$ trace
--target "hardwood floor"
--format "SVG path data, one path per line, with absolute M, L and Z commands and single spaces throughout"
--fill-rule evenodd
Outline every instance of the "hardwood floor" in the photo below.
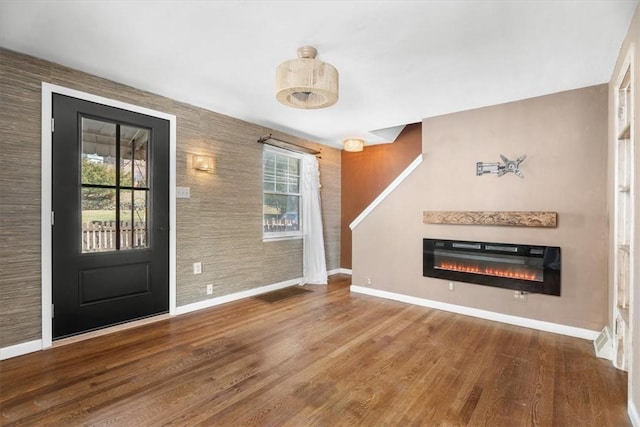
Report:
M 349 293 L 350 276 L 333 276 L 328 286 L 310 286 L 311 292 L 271 304 L 251 298 L 0 362 L 1 425 L 56 426 L 97 425 L 134 426 L 246 425 L 291 426 L 454 426 L 624 426 L 630 424 L 626 414 L 626 374 L 613 368 L 609 362 L 595 358 L 591 342 L 361 295 Z

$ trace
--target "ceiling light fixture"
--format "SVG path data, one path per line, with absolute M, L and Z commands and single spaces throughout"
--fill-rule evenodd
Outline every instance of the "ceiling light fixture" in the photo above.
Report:
M 343 141 L 344 149 L 345 151 L 352 152 L 358 152 L 363 151 L 364 144 L 364 140 L 360 138 L 348 138 Z
M 276 68 L 276 97 L 280 103 L 290 107 L 305 109 L 316 109 L 328 107 L 335 104 L 338 99 L 338 71 L 332 65 L 316 60 L 317 50 L 309 45 L 297 49 L 298 58 L 284 62 Z

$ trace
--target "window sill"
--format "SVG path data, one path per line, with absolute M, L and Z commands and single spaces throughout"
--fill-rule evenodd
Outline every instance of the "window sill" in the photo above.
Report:
M 303 235 L 301 234 L 297 234 L 295 235 L 290 235 L 268 236 L 263 236 L 263 242 L 270 242 L 288 240 L 296 240 L 303 239 Z

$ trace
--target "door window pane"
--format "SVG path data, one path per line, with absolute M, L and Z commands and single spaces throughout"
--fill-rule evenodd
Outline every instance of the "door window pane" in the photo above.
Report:
M 134 190 L 132 219 L 133 223 L 133 248 L 143 248 L 148 247 L 148 235 L 147 212 L 147 205 L 148 191 L 142 190 L 143 191 Z
M 106 185 L 115 185 L 115 167 L 116 145 L 116 125 L 113 123 L 105 122 L 93 119 L 82 118 L 82 166 L 81 179 L 83 184 Z
M 147 158 L 148 154 L 149 130 L 136 127 L 126 126 L 121 126 L 120 131 L 120 155 L 121 159 L 120 164 L 120 185 L 124 186 L 143 187 L 147 187 Z
M 144 248 L 148 247 L 147 212 L 147 200 L 148 192 L 145 190 L 121 190 L 120 207 L 120 249 L 131 249 Z
M 121 190 L 120 195 L 120 249 L 130 249 L 132 245 L 132 190 Z
M 81 229 L 82 253 L 93 252 L 97 252 L 112 251 L 116 249 L 116 212 L 115 208 L 116 190 L 112 189 L 94 188 L 82 188 L 81 193 L 81 204 L 82 208 L 81 219 Z

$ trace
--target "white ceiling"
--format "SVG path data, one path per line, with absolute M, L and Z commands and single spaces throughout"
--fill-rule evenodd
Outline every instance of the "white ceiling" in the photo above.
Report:
M 622 43 L 638 1 L 207 1 L 26 1 L 0 0 L 0 45 L 8 48 L 218 112 L 336 147 L 347 136 L 362 136 L 370 143 L 387 142 L 404 124 L 420 122 L 423 118 L 608 82 Z M 275 70 L 279 63 L 296 57 L 297 47 L 310 44 L 319 50 L 318 58 L 335 66 L 340 74 L 340 97 L 337 105 L 321 110 L 296 110 L 277 103 L 274 92 Z M 392 128 L 381 138 L 370 131 Z

